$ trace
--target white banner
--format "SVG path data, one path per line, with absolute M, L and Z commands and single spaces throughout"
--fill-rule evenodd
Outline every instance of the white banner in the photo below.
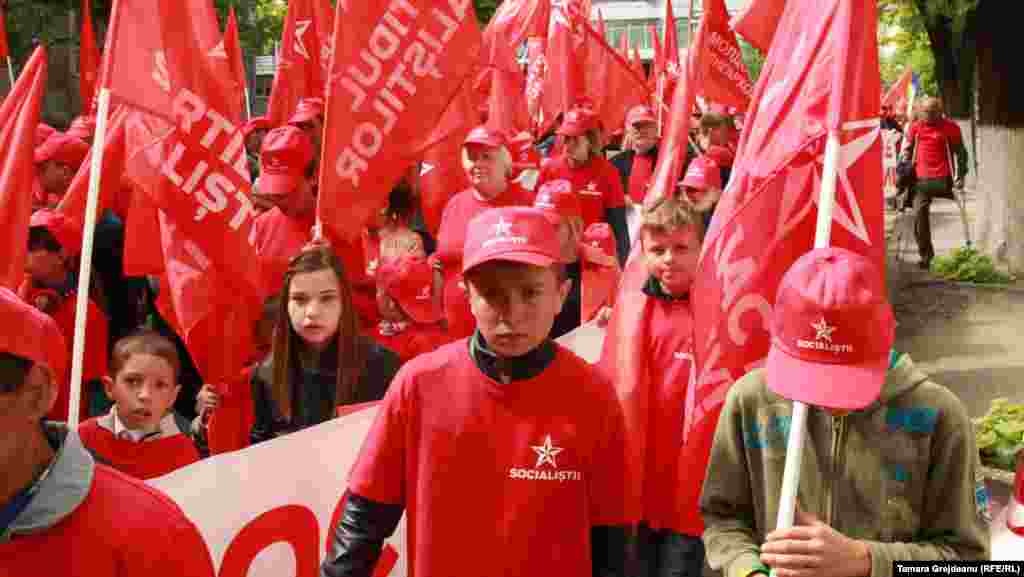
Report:
M 317 426 L 231 453 L 215 456 L 147 483 L 169 494 L 198 528 L 206 543 L 218 577 L 305 577 L 318 574 L 318 567 L 325 555 L 332 519 L 347 486 L 347 477 L 378 410 L 373 406 Z M 398 562 L 388 576 L 405 577 L 404 540 L 405 518 L 389 542 L 399 553 Z

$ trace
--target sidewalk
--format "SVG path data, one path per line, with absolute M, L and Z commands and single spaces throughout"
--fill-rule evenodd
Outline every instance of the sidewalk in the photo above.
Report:
M 918 268 L 919 258 L 913 231 L 913 212 L 909 208 L 902 213 L 887 208 L 885 212 L 885 224 L 889 281 L 890 287 L 894 289 L 932 278 L 929 273 Z M 946 199 L 934 199 L 931 208 L 931 224 L 933 245 L 936 257 L 945 255 L 966 244 L 964 229 L 958 205 L 953 201 Z M 967 220 L 969 224 L 971 240 L 975 240 L 977 194 L 972 188 L 965 191 Z

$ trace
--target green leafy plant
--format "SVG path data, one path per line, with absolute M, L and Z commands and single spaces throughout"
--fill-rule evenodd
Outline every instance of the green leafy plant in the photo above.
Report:
M 1024 448 L 1024 404 L 1010 403 L 1008 399 L 1000 398 L 992 401 L 989 411 L 982 417 L 973 420 L 976 432 L 976 441 L 983 464 L 1010 471 L 1015 470 L 1016 454 Z
M 972 247 L 960 247 L 948 255 L 936 257 L 931 263 L 931 272 L 947 280 L 978 283 L 989 283 L 1004 284 L 1010 282 L 1010 277 L 996 268 L 991 258 Z

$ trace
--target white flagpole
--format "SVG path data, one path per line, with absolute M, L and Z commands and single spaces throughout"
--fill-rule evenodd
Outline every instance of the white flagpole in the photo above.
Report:
M 805 403 L 794 401 L 778 512 L 776 529 L 792 528 L 794 522 L 796 501 L 802 464 L 804 433 L 806 427 L 807 407 Z M 815 248 L 829 247 L 834 205 L 838 163 L 840 154 L 840 133 L 838 128 L 829 131 L 824 153 L 823 172 L 818 208 L 817 223 L 815 237 Z M 773 577 L 776 571 L 772 570 Z
M 80 259 L 77 294 L 69 402 L 68 426 L 72 431 L 78 426 L 82 383 L 82 375 L 84 358 L 85 332 L 89 298 L 89 282 L 91 274 L 91 264 L 101 171 L 109 110 L 110 94 L 109 89 L 101 88 L 99 94 L 96 128 L 92 149 L 89 184 L 84 222 L 83 241 Z

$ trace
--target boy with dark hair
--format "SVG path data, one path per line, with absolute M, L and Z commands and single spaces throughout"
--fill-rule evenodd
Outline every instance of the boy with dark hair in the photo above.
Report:
M 409 572 L 420 577 L 499 575 L 622 576 L 626 517 L 622 481 L 624 463 L 622 417 L 610 386 L 590 365 L 547 337 L 570 287 L 560 274 L 560 248 L 555 228 L 540 209 L 517 207 L 490 209 L 469 222 L 462 266 L 477 327 L 475 334 L 408 362 L 394 379 L 350 477 L 348 498 L 321 574 L 330 577 L 371 576 L 384 539 L 394 531 L 404 511 L 408 513 Z

